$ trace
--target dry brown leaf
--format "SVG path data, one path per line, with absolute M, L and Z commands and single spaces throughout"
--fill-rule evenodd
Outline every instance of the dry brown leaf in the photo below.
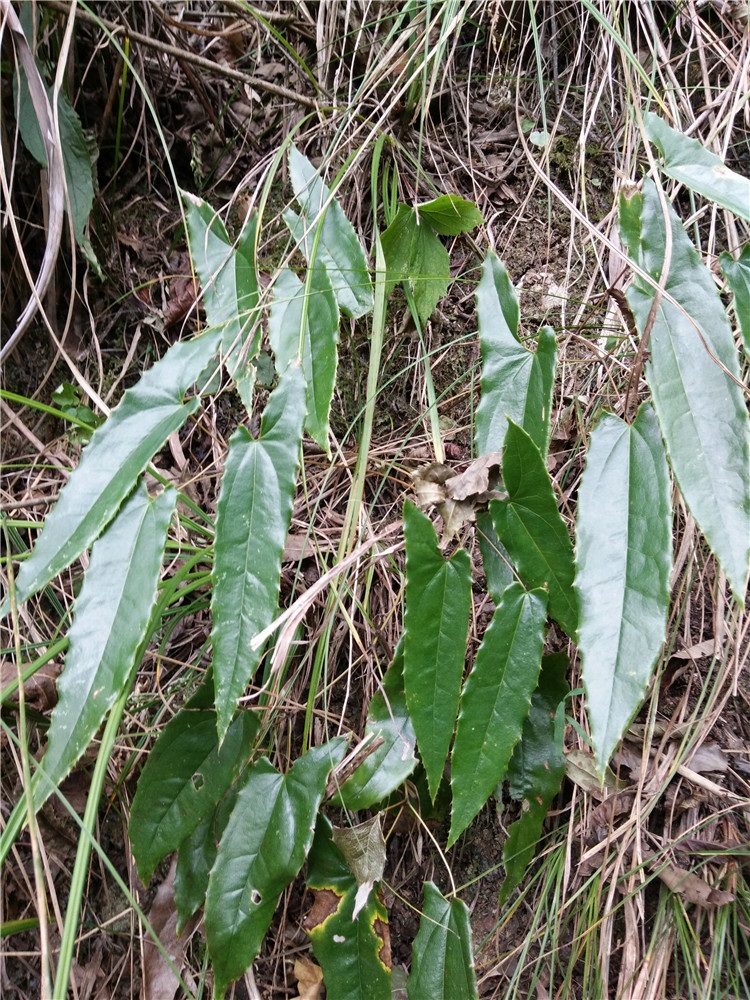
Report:
M 179 938 L 177 934 L 178 917 L 174 895 L 174 882 L 176 870 L 176 858 L 173 858 L 168 874 L 159 887 L 148 915 L 149 921 L 175 969 L 181 972 L 184 966 L 185 951 L 191 935 L 199 920 L 196 914 L 188 923 Z M 180 982 L 162 953 L 150 937 L 143 942 L 143 1000 L 171 1000 Z
M 298 984 L 298 994 L 296 1000 L 319 1000 L 323 979 L 323 971 L 318 965 L 305 956 L 301 956 L 295 960 L 293 972 Z
M 692 873 L 669 863 L 663 864 L 656 859 L 651 865 L 652 869 L 671 891 L 683 897 L 686 901 L 702 907 L 717 906 L 723 906 L 734 901 L 734 894 L 729 892 L 711 887 L 706 881 Z

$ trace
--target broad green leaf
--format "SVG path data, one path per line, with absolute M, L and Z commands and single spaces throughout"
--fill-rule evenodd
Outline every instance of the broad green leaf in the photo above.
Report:
M 35 804 L 38 808 L 84 752 L 125 685 L 131 682 L 137 651 L 146 634 L 156 597 L 166 537 L 178 493 L 170 487 L 152 501 L 142 483 L 135 491 L 105 532 L 92 547 L 90 562 L 76 603 L 74 620 L 68 635 L 69 645 L 64 667 L 58 682 L 58 702 L 52 714 L 46 751 L 41 766 L 44 773 L 35 784 Z
M 674 129 L 652 112 L 646 112 L 643 117 L 647 136 L 657 147 L 664 160 L 661 169 L 668 176 L 684 184 L 691 189 L 719 204 L 743 219 L 750 221 L 750 179 L 727 168 L 720 158 L 708 150 L 699 142 Z
M 244 711 L 232 723 L 219 749 L 216 715 L 214 711 L 185 709 L 171 720 L 157 740 L 142 771 L 133 802 L 129 827 L 131 844 L 142 882 L 148 883 L 158 863 L 168 854 L 178 848 L 207 816 L 213 816 L 216 807 L 246 763 L 258 726 L 254 713 Z
M 177 931 L 179 935 L 190 918 L 204 903 L 210 872 L 215 862 L 217 852 L 215 827 L 216 809 L 203 818 L 179 846 L 174 885 L 175 901 L 178 917 Z
M 284 211 L 284 219 L 294 238 L 299 242 L 309 264 L 322 263 L 326 268 L 338 305 L 346 315 L 357 319 L 373 309 L 373 291 L 364 251 L 355 231 L 335 198 L 324 208 L 330 196 L 330 191 L 320 178 L 319 171 L 292 145 L 289 152 L 289 166 L 291 183 L 302 211 L 301 217 L 290 210 Z M 313 244 L 319 231 L 319 237 L 313 261 Z
M 720 255 L 720 263 L 721 269 L 734 296 L 734 307 L 742 334 L 744 349 L 746 354 L 750 354 L 750 243 L 746 243 L 737 261 L 726 251 Z
M 505 878 L 500 891 L 500 905 L 520 882 L 528 865 L 534 856 L 547 812 L 553 799 L 560 789 L 565 773 L 565 759 L 563 748 L 565 723 L 564 700 L 570 690 L 567 682 L 568 660 L 563 653 L 558 653 L 543 657 L 538 687 L 532 696 L 530 710 L 519 742 L 515 747 L 507 772 L 511 795 L 522 802 L 521 816 L 510 826 L 503 850 Z
M 195 340 L 177 343 L 129 390 L 104 424 L 96 429 L 49 516 L 30 556 L 21 566 L 16 585 L 16 596 L 19 604 L 34 594 L 77 558 L 92 543 L 111 520 L 152 457 L 199 406 L 198 397 L 183 403 L 184 395 L 201 376 L 218 347 L 217 335 L 206 334 Z M 6 598 L 0 610 L 0 615 L 8 614 L 9 604 Z
M 243 974 L 257 955 L 274 913 L 279 895 L 299 872 L 311 846 L 317 812 L 323 797 L 329 772 L 342 758 L 345 748 L 344 738 L 338 738 L 310 751 L 296 761 L 287 775 L 280 775 L 265 757 L 250 768 L 218 847 L 217 858 L 210 875 L 205 908 L 206 937 L 215 975 L 214 996 L 223 997 L 228 983 Z
M 441 235 L 456 235 L 470 231 L 483 223 L 483 217 L 474 203 L 455 195 L 444 195 L 435 199 L 417 206 L 416 211 L 422 219 L 426 220 L 435 232 Z
M 450 277 L 450 265 L 448 253 L 427 221 L 421 221 L 414 209 L 401 204 L 393 221 L 381 236 L 381 243 L 386 262 L 389 289 L 399 282 L 412 291 L 420 321 L 423 325 L 432 313 L 440 298 L 446 294 Z
M 440 552 L 436 533 L 429 519 L 407 500 L 404 506 L 404 532 L 406 556 L 406 577 L 404 611 L 404 675 L 406 702 L 416 735 L 421 758 L 427 774 L 430 793 L 433 801 L 440 784 L 457 713 L 465 659 L 471 597 L 471 568 L 469 553 L 461 548 L 447 561 Z
M 203 302 L 209 326 L 221 332 L 222 347 L 228 372 L 244 390 L 249 378 L 252 384 L 254 371 L 250 363 L 258 353 L 262 332 L 260 325 L 259 290 L 255 263 L 257 234 L 257 215 L 253 214 L 245 223 L 237 240 L 231 240 L 218 214 L 205 201 L 185 191 L 181 191 L 185 205 L 191 257 L 203 291 Z M 247 409 L 251 406 L 251 395 L 245 393 L 242 398 Z
M 396 650 L 393 663 L 386 672 L 380 690 L 375 693 L 369 706 L 365 735 L 379 736 L 384 740 L 383 745 L 368 757 L 363 762 L 338 791 L 335 801 L 352 812 L 369 808 L 379 802 L 401 785 L 412 772 L 417 762 L 415 755 L 416 736 L 406 706 L 403 676 L 403 642 L 400 642 Z
M 243 425 L 231 437 L 217 508 L 212 603 L 212 648 L 219 736 L 223 738 L 240 697 L 260 661 L 263 647 L 253 650 L 250 644 L 255 635 L 270 624 L 277 610 L 283 550 L 290 522 L 295 484 L 299 463 L 304 405 L 302 378 L 299 368 L 290 366 L 269 398 L 262 419 L 260 436 L 256 441 Z
M 514 582 L 514 576 L 511 560 L 507 551 L 498 538 L 489 511 L 476 518 L 477 536 L 485 574 L 487 591 L 496 605 L 499 604 L 504 590 Z
M 463 691 L 451 761 L 451 781 L 453 796 L 451 827 L 448 846 L 452 844 L 480 810 L 503 778 L 529 712 L 530 700 L 539 678 L 546 617 L 546 594 L 542 591 L 527 592 L 516 582 L 506 589 L 481 642 Z
M 655 314 L 648 347 L 650 360 L 645 367 L 655 409 L 672 468 L 683 497 L 727 577 L 738 602 L 744 603 L 750 559 L 750 426 L 732 332 L 712 275 L 704 266 L 673 210 L 668 209 L 672 238 L 671 265 L 664 292 Z M 620 199 L 621 238 L 630 255 L 658 281 L 664 264 L 665 230 L 661 204 L 653 182 L 645 181 L 643 193 Z M 640 332 L 646 328 L 656 291 L 637 277 L 627 294 Z M 679 304 L 673 306 L 667 295 Z
M 432 882 L 425 882 L 424 887 L 424 902 L 418 933 L 414 941 L 411 969 L 407 987 L 409 1000 L 473 1000 L 478 997 L 468 910 L 465 904 L 457 898 L 448 901 Z
M 593 739 L 600 770 L 606 765 L 625 728 L 641 704 L 664 639 L 669 605 L 669 580 L 672 560 L 670 480 L 663 443 L 651 405 L 643 404 L 632 426 L 613 415 L 604 415 L 592 433 L 578 498 L 576 588 L 580 610 L 579 646 Z
M 574 571 L 572 542 L 558 509 L 556 499 L 544 459 L 528 434 L 513 422 L 508 422 L 503 453 L 503 480 L 509 499 L 490 501 L 490 509 L 497 534 L 509 552 L 521 579 L 530 587 L 547 587 L 549 592 L 549 613 L 573 639 L 576 635 L 578 616 L 576 599 L 573 587 Z
M 333 842 L 330 823 L 322 815 L 318 820 L 315 838 L 309 859 L 309 870 L 306 882 L 314 897 L 313 905 L 303 923 L 310 938 L 315 956 L 323 969 L 327 1000 L 391 1000 L 391 951 L 387 912 L 377 891 L 369 894 L 365 906 L 354 916 L 358 885 L 342 854 Z
M 482 267 L 482 277 L 477 288 L 477 309 L 482 360 L 481 395 L 476 414 L 475 439 L 477 451 L 480 455 L 501 450 L 509 419 L 523 427 L 542 453 L 546 454 L 549 439 L 553 384 L 557 355 L 556 336 L 550 327 L 540 329 L 536 352 L 530 352 L 520 342 L 517 335 L 519 316 L 517 295 L 504 266 L 493 252 L 489 251 Z
M 307 283 L 303 284 L 291 270 L 282 270 L 276 279 L 268 323 L 269 339 L 276 358 L 277 371 L 283 372 L 288 365 L 296 363 L 302 349 L 301 361 L 305 380 L 306 417 L 305 428 L 325 452 L 330 455 L 329 432 L 330 407 L 334 391 L 338 358 L 339 314 L 329 279 L 324 267 L 316 265 L 309 270 Z

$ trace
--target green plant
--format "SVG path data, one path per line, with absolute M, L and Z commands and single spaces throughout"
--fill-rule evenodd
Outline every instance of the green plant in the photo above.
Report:
M 400 547 L 356 538 L 356 513 L 375 402 L 387 289 L 402 279 L 421 323 L 427 318 L 446 277 L 438 234 L 463 232 L 479 221 L 470 204 L 447 196 L 397 214 L 381 240 L 375 233 L 375 273 L 332 191 L 304 155 L 289 147 L 290 178 L 299 208 L 283 217 L 307 264 L 303 280 L 288 268 L 274 275 L 270 307 L 259 289 L 256 258 L 261 219 L 251 214 L 235 241 L 206 202 L 185 194 L 192 258 L 202 287 L 208 327 L 197 339 L 175 344 L 96 430 L 1 609 L 13 613 L 91 546 L 44 758 L 29 779 L 0 841 L 3 860 L 22 827 L 72 768 L 107 719 L 83 828 L 91 835 L 107 759 L 144 652 L 188 595 L 205 608 L 210 587 L 212 667 L 204 682 L 163 730 L 142 772 L 131 816 L 131 841 L 141 877 L 148 880 L 167 853 L 178 851 L 176 899 L 181 925 L 203 905 L 216 997 L 255 960 L 281 894 L 308 860 L 307 884 L 317 895 L 308 930 L 331 997 L 358 996 L 356 983 L 368 982 L 368 997 L 391 997 L 385 909 L 376 889 L 384 870 L 380 824 L 354 828 L 354 844 L 331 826 L 321 807 L 327 801 L 347 811 L 376 810 L 415 771 L 418 753 L 433 801 L 438 795 L 450 757 L 451 819 L 448 844 L 454 843 L 505 778 L 525 808 L 506 841 L 504 897 L 519 883 L 539 839 L 545 813 L 562 780 L 567 657 L 544 654 L 547 616 L 580 648 L 594 751 L 600 777 L 644 695 L 666 634 L 671 560 L 670 469 L 739 601 L 744 599 L 750 553 L 750 483 L 748 419 L 731 328 L 711 277 L 660 189 L 652 181 L 620 197 L 620 230 L 637 278 L 629 294 L 652 401 L 602 417 L 591 435 L 577 507 L 575 551 L 546 466 L 556 359 L 555 333 L 543 327 L 532 352 L 519 340 L 519 301 L 497 255 L 487 253 L 477 291 L 482 393 L 473 431 L 478 458 L 462 473 L 436 463 L 417 479 L 419 505 L 443 514 L 442 540 L 426 514 L 407 499 L 404 508 L 404 635 L 370 707 L 366 733 L 383 740 L 352 772 L 339 734 L 314 747 L 309 720 L 293 764 L 283 774 L 269 761 L 271 690 L 283 691 L 293 664 L 288 641 L 305 602 L 277 616 L 282 562 L 305 431 L 328 456 L 341 313 L 355 320 L 373 312 L 371 362 L 363 427 L 364 459 L 358 462 L 344 540 L 330 578 L 343 575 L 354 555 L 384 560 Z M 265 403 L 258 437 L 240 425 L 229 442 L 215 522 L 193 503 L 179 514 L 187 541 L 169 538 L 179 494 L 168 485 L 150 496 L 144 476 L 152 458 L 217 388 L 221 364 L 250 412 L 254 405 L 254 375 L 265 315 L 279 380 Z M 428 883 L 408 988 L 411 998 L 477 996 L 466 904 Z M 464 680 L 473 574 L 466 548 L 444 555 L 464 523 L 475 519 L 494 612 Z M 54 994 L 66 992 L 90 838 L 80 842 Z M 705 154 L 651 115 L 646 123 L 670 170 Z M 701 190 L 742 214 L 750 185 L 717 170 L 715 184 Z M 322 639 L 309 686 L 308 719 L 313 710 L 326 657 Z M 240 704 L 249 682 L 258 681 L 258 708 Z M 344 586 L 335 582 L 331 601 L 343 600 Z M 735 308 L 744 316 L 744 298 L 736 291 Z M 161 580 L 166 555 L 175 568 Z M 376 145 L 373 191 L 382 148 Z

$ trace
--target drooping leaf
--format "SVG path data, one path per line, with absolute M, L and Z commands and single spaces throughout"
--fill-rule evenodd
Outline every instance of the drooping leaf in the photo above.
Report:
M 309 264 L 313 263 L 313 244 L 319 231 L 315 260 L 325 265 L 339 308 L 347 315 L 357 319 L 373 309 L 373 292 L 365 255 L 355 231 L 335 198 L 325 207 L 331 192 L 322 181 L 319 172 L 293 145 L 289 151 L 289 168 L 292 185 L 302 212 L 301 217 L 290 210 L 284 211 L 284 219 L 294 238 L 299 242 Z
M 719 157 L 709 151 L 697 140 L 689 137 L 674 129 L 652 112 L 645 112 L 644 121 L 647 136 L 657 147 L 664 160 L 661 169 L 667 175 L 708 198 L 744 219 L 750 221 L 750 179 L 729 169 Z
M 357 883 L 357 891 L 352 919 L 356 919 L 358 915 L 364 908 L 376 883 L 382 880 L 386 859 L 386 846 L 382 831 L 380 813 L 355 826 L 333 828 L 333 841 L 342 854 Z
M 477 288 L 477 309 L 482 360 L 481 395 L 476 414 L 475 437 L 478 454 L 502 450 L 508 419 L 523 427 L 543 454 L 547 451 L 549 435 L 553 385 L 557 354 L 556 336 L 550 327 L 544 327 L 539 333 L 536 352 L 531 352 L 522 345 L 517 335 L 519 317 L 518 298 L 505 268 L 493 252 L 489 251 L 482 267 L 482 277 Z
M 669 599 L 669 582 L 672 560 L 670 483 L 663 443 L 652 407 L 644 404 L 632 426 L 613 415 L 604 415 L 592 433 L 578 498 L 576 587 L 580 610 L 579 642 L 591 727 L 599 768 L 603 770 L 623 732 L 640 705 L 665 636 Z
M 369 756 L 363 762 L 338 791 L 334 801 L 352 812 L 369 808 L 379 802 L 401 785 L 412 772 L 417 762 L 415 755 L 416 735 L 406 707 L 403 676 L 403 642 L 399 642 L 393 662 L 383 677 L 382 689 L 376 692 L 370 703 L 365 733 L 380 736 L 384 744 Z
M 449 847 L 477 814 L 503 778 L 529 712 L 532 693 L 536 687 L 541 663 L 546 615 L 546 594 L 542 591 L 527 592 L 517 582 L 506 589 L 481 642 L 470 674 L 464 686 L 451 761 L 451 781 L 453 798 Z
M 167 532 L 177 497 L 176 491 L 170 488 L 151 501 L 145 487 L 142 483 L 92 549 L 91 558 L 76 605 L 75 617 L 69 632 L 69 646 L 64 667 L 58 682 L 58 702 L 52 714 L 46 751 L 41 767 L 44 773 L 35 784 L 35 805 L 38 809 L 53 789 L 67 774 L 83 753 L 125 685 L 131 681 L 137 651 L 146 633 L 156 597 Z
M 473 959 L 469 913 L 465 904 L 457 898 L 448 901 L 432 882 L 425 882 L 424 887 L 424 901 L 418 933 L 414 941 L 411 970 L 407 986 L 409 1000 L 474 1000 L 478 995 Z
M 529 435 L 512 421 L 508 423 L 503 454 L 503 481 L 509 496 L 507 500 L 492 500 L 490 510 L 498 536 L 509 552 L 521 579 L 530 587 L 547 587 L 549 592 L 549 613 L 573 639 L 576 635 L 578 616 L 576 599 L 573 587 L 574 571 L 572 542 L 558 509 L 556 499 L 544 459 Z
M 217 507 L 215 553 L 212 575 L 213 661 L 219 736 L 224 736 L 238 701 L 261 659 L 262 647 L 253 650 L 250 644 L 255 635 L 270 624 L 277 609 L 283 551 L 291 516 L 294 490 L 299 461 L 304 413 L 304 397 L 301 372 L 297 367 L 290 366 L 269 398 L 262 419 L 260 436 L 256 441 L 243 425 L 232 435 Z
M 417 211 L 421 218 L 428 222 L 434 231 L 441 235 L 456 235 L 470 231 L 483 223 L 483 217 L 474 203 L 455 195 L 451 194 L 441 196 L 435 199 L 417 206 Z
M 168 854 L 177 849 L 207 816 L 212 816 L 218 804 L 245 765 L 258 725 L 253 712 L 242 712 L 229 728 L 220 749 L 218 743 L 216 713 L 209 710 L 193 710 L 185 708 L 171 720 L 155 743 L 141 774 L 132 807 L 129 828 L 132 848 L 142 882 L 148 883 L 158 863 Z
M 216 861 L 210 875 L 206 898 L 205 921 L 208 948 L 215 974 L 214 997 L 223 998 L 228 983 L 243 974 L 257 955 L 274 913 L 279 895 L 299 872 L 312 843 L 316 815 L 324 793 L 328 774 L 343 756 L 346 744 L 342 737 L 310 751 L 297 760 L 286 775 L 280 775 L 265 757 L 250 768 L 245 784 L 240 791 L 218 848 Z
M 406 577 L 404 611 L 404 675 L 406 702 L 416 734 L 420 755 L 426 771 L 431 795 L 434 800 L 441 780 L 457 713 L 465 656 L 471 598 L 471 567 L 468 552 L 461 548 L 447 561 L 438 548 L 437 536 L 429 519 L 407 500 L 404 506 L 404 531 L 406 555 Z
M 185 394 L 204 372 L 218 346 L 217 335 L 206 334 L 195 340 L 177 343 L 130 389 L 105 423 L 96 429 L 49 516 L 30 556 L 21 566 L 16 585 L 16 596 L 19 604 L 34 594 L 77 558 L 99 535 L 115 514 L 154 454 L 162 448 L 171 433 L 179 428 L 200 404 L 197 398 L 182 402 Z M 9 604 L 6 598 L 0 609 L 0 615 L 7 614 Z
M 487 590 L 495 604 L 499 604 L 504 590 L 514 582 L 514 576 L 510 557 L 497 535 L 489 512 L 485 512 L 476 520 L 477 535 L 486 581 Z
M 393 221 L 381 236 L 381 243 L 386 263 L 389 288 L 402 282 L 413 294 L 420 321 L 423 325 L 430 316 L 440 298 L 446 294 L 450 277 L 450 263 L 447 251 L 427 221 L 421 220 L 415 210 L 401 204 Z
M 729 322 L 713 280 L 671 208 L 667 208 L 672 237 L 670 272 L 652 324 L 646 373 L 669 460 L 684 499 L 724 571 L 739 603 L 744 602 L 750 561 L 750 422 L 740 381 L 740 368 Z M 656 281 L 660 278 L 665 256 L 665 230 L 661 204 L 653 182 L 646 181 L 642 193 L 620 198 L 621 238 L 629 253 Z M 646 328 L 656 292 L 638 277 L 627 293 L 640 332 Z
M 276 279 L 268 323 L 269 339 L 276 358 L 277 371 L 282 372 L 299 358 L 302 349 L 301 361 L 305 380 L 306 415 L 305 428 L 325 452 L 330 455 L 329 432 L 329 421 L 338 361 L 339 313 L 329 278 L 324 267 L 315 264 L 308 274 L 307 283 L 303 284 L 291 270 L 282 270 Z
M 721 269 L 734 296 L 734 307 L 742 334 L 744 349 L 746 354 L 750 354 L 750 243 L 746 243 L 736 261 L 726 250 L 720 256 L 720 263 Z
M 508 836 L 503 847 L 503 863 L 505 867 L 505 879 L 500 891 L 500 905 L 520 882 L 528 865 L 535 853 L 545 817 L 553 799 L 560 789 L 565 773 L 565 760 L 563 742 L 565 725 L 564 700 L 570 690 L 567 682 L 568 660 L 564 654 L 558 653 L 543 657 L 538 687 L 532 696 L 529 714 L 524 724 L 521 738 L 514 750 L 507 772 L 511 795 L 522 802 L 521 816 L 509 827 Z
M 391 1000 L 391 953 L 387 911 L 377 890 L 368 894 L 364 907 L 354 916 L 358 888 L 357 881 L 340 851 L 333 842 L 330 823 L 322 815 L 318 820 L 314 843 L 310 853 L 307 886 L 313 893 L 313 907 L 305 917 L 304 926 L 310 937 L 314 953 L 324 972 L 327 1000 L 351 1000 L 362 997 L 372 1000 Z

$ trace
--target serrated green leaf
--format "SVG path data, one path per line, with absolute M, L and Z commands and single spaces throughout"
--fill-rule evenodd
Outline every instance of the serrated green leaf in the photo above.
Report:
M 205 908 L 206 937 L 215 975 L 214 997 L 223 998 L 228 983 L 242 975 L 257 955 L 274 913 L 279 895 L 299 872 L 312 843 L 316 815 L 324 794 L 328 772 L 342 759 L 346 740 L 338 738 L 310 751 L 296 761 L 287 775 L 280 775 L 265 757 L 250 768 L 220 842 L 215 863 L 210 875 Z
M 419 929 L 414 942 L 411 970 L 407 986 L 409 1000 L 473 1000 L 478 997 L 468 910 L 465 904 L 457 898 L 447 900 L 432 882 L 425 882 L 424 887 L 424 901 Z
M 500 890 L 499 903 L 503 904 L 511 892 L 520 882 L 529 863 L 533 858 L 547 812 L 565 777 L 565 760 L 563 742 L 565 725 L 564 700 L 570 689 L 567 681 L 568 659 L 564 654 L 558 653 L 543 657 L 538 687 L 532 696 L 529 714 L 525 722 L 520 740 L 514 750 L 507 773 L 511 796 L 522 801 L 521 817 L 511 825 L 503 849 L 503 863 L 505 867 L 505 879 Z
M 449 847 L 476 815 L 502 780 L 528 715 L 531 698 L 539 677 L 546 619 L 546 594 L 542 591 L 527 592 L 517 582 L 506 589 L 481 642 L 463 692 L 451 762 L 451 779 L 453 801 Z
M 186 207 L 186 216 L 192 261 L 201 283 L 204 306 L 209 326 L 221 332 L 222 349 L 228 373 L 244 391 L 250 379 L 251 385 L 254 377 L 251 361 L 258 354 L 262 332 L 260 324 L 259 291 L 256 268 L 257 215 L 253 214 L 247 219 L 237 240 L 231 240 L 218 214 L 204 200 L 183 190 L 182 197 Z M 242 399 L 247 409 L 251 406 L 251 395 L 245 392 Z
M 323 209 L 330 196 L 330 190 L 321 180 L 319 171 L 292 145 L 289 151 L 289 168 L 292 185 L 302 211 L 301 217 L 290 210 L 284 211 L 284 219 L 293 236 L 299 243 L 309 264 L 312 260 L 312 249 L 318 225 L 321 227 L 314 260 L 325 265 L 339 308 L 347 315 L 357 319 L 373 309 L 373 291 L 364 251 L 354 229 L 336 199 Z
M 557 354 L 556 336 L 550 327 L 540 329 L 536 353 L 529 352 L 520 342 L 517 335 L 519 316 L 517 295 L 504 266 L 493 252 L 489 251 L 482 267 L 482 277 L 477 288 L 477 309 L 482 360 L 481 395 L 476 414 L 475 437 L 477 451 L 480 455 L 501 450 L 509 419 L 523 427 L 543 454 L 548 450 L 553 385 Z
M 353 1000 L 365 997 L 369 1000 L 391 1000 L 391 954 L 387 912 L 377 891 L 370 893 L 364 908 L 354 917 L 354 910 L 358 889 L 357 882 L 340 851 L 333 842 L 330 823 L 322 815 L 318 820 L 314 843 L 310 853 L 307 886 L 314 894 L 314 905 L 305 918 L 305 928 L 310 937 L 314 953 L 324 972 L 327 1000 Z
M 724 571 L 739 603 L 744 602 L 750 561 L 750 422 L 740 381 L 740 369 L 731 329 L 713 280 L 671 208 L 667 208 L 673 241 L 670 270 L 651 330 L 646 374 L 670 463 L 684 499 Z M 643 193 L 620 199 L 623 244 L 630 255 L 658 280 L 664 264 L 665 230 L 661 204 L 653 182 L 645 181 Z M 637 277 L 627 294 L 639 331 L 646 329 L 656 291 Z M 667 300 L 667 294 L 678 303 L 677 307 Z
M 456 235 L 467 232 L 483 224 L 483 217 L 474 203 L 455 195 L 442 195 L 435 199 L 417 206 L 416 211 L 423 220 L 427 221 L 434 231 L 441 235 Z
M 669 603 L 669 582 L 672 560 L 670 483 L 663 443 L 651 405 L 642 405 L 633 426 L 612 415 L 604 415 L 592 433 L 578 498 L 576 587 L 580 610 L 579 643 L 593 739 L 600 771 L 604 769 L 623 732 L 640 705 L 664 640 Z
M 69 645 L 64 667 L 58 682 L 58 702 L 52 715 L 46 751 L 34 787 L 35 808 L 39 808 L 53 789 L 67 774 L 86 749 L 112 705 L 132 678 L 136 653 L 146 633 L 156 596 L 167 533 L 178 493 L 170 487 L 152 501 L 142 483 L 92 548 L 90 561 L 76 605 L 74 620 L 69 632 Z
M 383 677 L 382 690 L 376 691 L 369 706 L 365 735 L 381 736 L 384 744 L 368 757 L 363 762 L 337 792 L 335 802 L 350 811 L 357 811 L 369 808 L 382 800 L 402 784 L 415 768 L 417 761 L 415 754 L 416 735 L 406 705 L 403 676 L 403 642 L 399 642 L 393 662 Z
M 547 587 L 549 592 L 549 613 L 573 639 L 576 635 L 578 616 L 576 597 L 573 588 L 574 570 L 572 542 L 559 511 L 552 484 L 542 455 L 526 431 L 511 421 L 508 425 L 503 452 L 503 480 L 509 499 L 490 501 L 490 510 L 496 531 L 512 558 L 521 579 L 530 587 Z
M 129 828 L 132 848 L 142 882 L 148 883 L 158 863 L 168 854 L 178 848 L 207 816 L 212 816 L 218 804 L 245 765 L 258 725 L 253 712 L 242 712 L 229 728 L 219 749 L 216 712 L 185 708 L 171 720 L 157 740 L 142 771 L 132 806 Z
M 471 567 L 468 552 L 461 548 L 447 561 L 440 552 L 436 533 L 428 518 L 407 500 L 404 506 L 404 532 L 406 556 L 406 577 L 404 611 L 404 675 L 406 702 L 416 734 L 420 755 L 427 774 L 430 794 L 434 801 L 442 776 L 457 713 L 461 683 L 464 668 L 471 596 Z
M 661 169 L 667 175 L 729 210 L 743 219 L 750 221 L 750 179 L 730 170 L 719 157 L 709 151 L 699 142 L 674 129 L 652 112 L 646 112 L 643 117 L 647 136 L 657 147 L 664 160 Z
M 256 441 L 243 425 L 231 437 L 217 508 L 212 604 L 212 640 L 214 677 L 219 735 L 223 738 L 240 697 L 260 661 L 263 647 L 253 649 L 250 644 L 255 635 L 270 624 L 277 610 L 283 550 L 290 522 L 296 477 L 299 465 L 304 405 L 302 378 L 299 368 L 289 366 L 268 401 L 262 419 L 260 436 Z
M 16 597 L 19 604 L 34 594 L 77 558 L 92 543 L 111 520 L 152 457 L 198 407 L 199 399 L 182 401 L 189 388 L 199 379 L 218 347 L 217 335 L 208 334 L 191 341 L 177 343 L 129 390 L 104 424 L 97 428 L 50 514 L 30 556 L 21 566 L 16 585 Z M 0 615 L 8 614 L 9 604 L 7 598 L 0 609 Z
M 745 353 L 750 355 L 750 243 L 746 243 L 736 261 L 726 250 L 720 256 L 720 263 L 721 269 L 734 296 L 734 308 L 741 329 Z
M 302 349 L 302 368 L 304 373 L 306 408 L 305 428 L 325 452 L 330 455 L 329 432 L 330 409 L 334 391 L 338 359 L 339 317 L 338 310 L 329 279 L 324 267 L 317 265 L 309 271 L 307 283 L 303 284 L 291 270 L 282 270 L 276 279 L 268 324 L 269 339 L 276 358 L 277 371 L 283 372 L 288 365 L 296 363 Z
M 497 535 L 489 512 L 485 512 L 477 518 L 476 531 L 485 574 L 487 591 L 496 605 L 499 604 L 504 590 L 514 582 L 514 576 L 510 556 Z
M 416 211 L 401 204 L 393 221 L 381 236 L 381 243 L 386 263 L 389 288 L 398 283 L 402 283 L 412 291 L 420 321 L 423 325 L 430 316 L 440 298 L 446 294 L 450 277 L 450 265 L 448 253 L 429 224 L 420 221 Z

